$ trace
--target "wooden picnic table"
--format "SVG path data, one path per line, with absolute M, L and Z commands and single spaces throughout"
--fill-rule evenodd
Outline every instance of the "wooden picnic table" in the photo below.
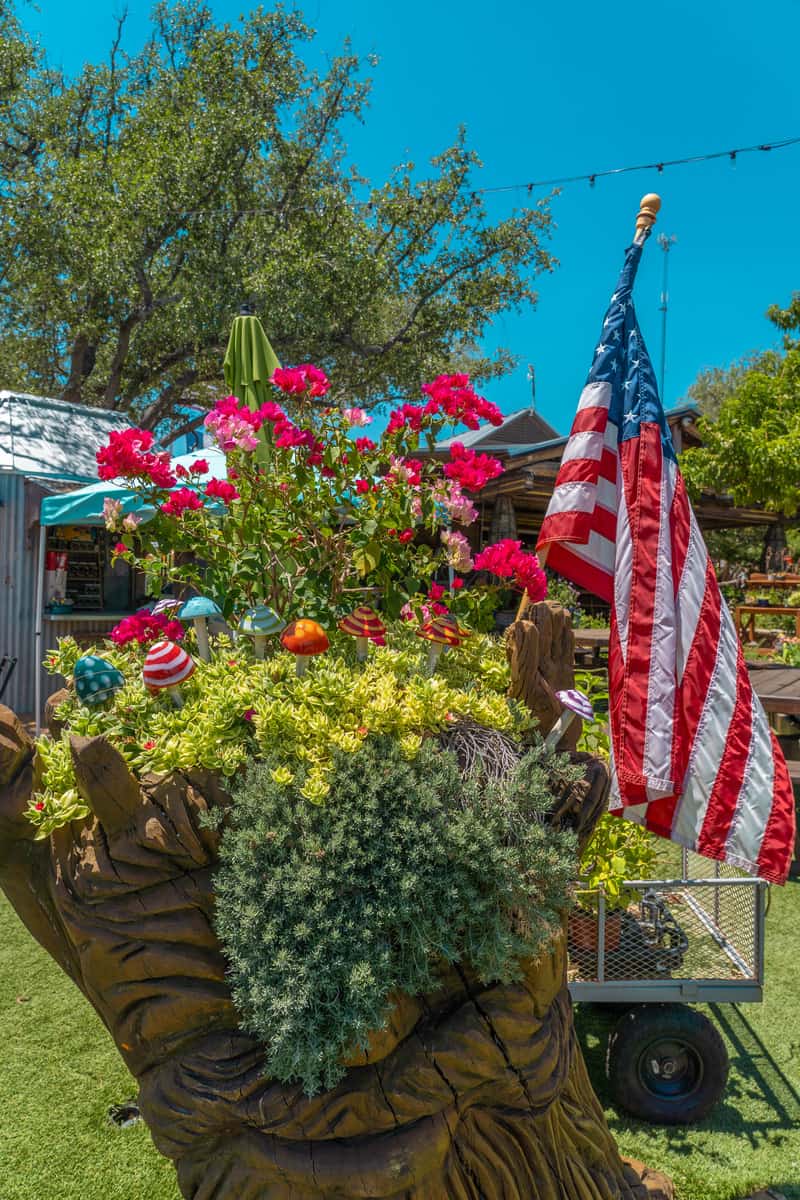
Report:
M 601 655 L 608 650 L 610 628 L 576 628 L 574 631 L 576 659 L 581 660 L 584 666 L 588 665 L 595 666 L 601 663 Z
M 748 666 L 751 683 L 765 710 L 770 713 L 796 716 L 800 714 L 800 667 L 788 667 L 777 664 L 750 664 Z
M 769 606 L 763 605 L 737 605 L 735 609 L 735 625 L 740 636 L 747 632 L 749 641 L 756 641 L 755 624 L 757 615 L 768 616 L 777 616 L 789 615 L 795 618 L 796 637 L 800 637 L 800 607 Z

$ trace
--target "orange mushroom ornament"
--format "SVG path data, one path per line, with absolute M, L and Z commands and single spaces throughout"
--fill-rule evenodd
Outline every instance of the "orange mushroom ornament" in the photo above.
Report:
M 439 657 L 445 649 L 459 646 L 463 640 L 471 635 L 468 631 L 460 627 L 454 617 L 450 613 L 435 617 L 421 626 L 416 635 L 430 642 L 427 663 L 427 670 L 430 675 L 435 672 Z
M 324 629 L 314 620 L 306 618 L 300 618 L 287 626 L 280 636 L 280 640 L 285 649 L 296 655 L 296 672 L 298 676 L 302 676 L 306 673 L 309 657 L 325 652 L 329 646 L 329 639 Z
M 356 638 L 356 649 L 357 657 L 361 662 L 367 659 L 369 640 L 378 637 L 383 637 L 386 632 L 386 627 L 377 613 L 369 606 L 363 605 L 358 607 L 348 616 L 342 619 L 339 623 L 340 630 Z

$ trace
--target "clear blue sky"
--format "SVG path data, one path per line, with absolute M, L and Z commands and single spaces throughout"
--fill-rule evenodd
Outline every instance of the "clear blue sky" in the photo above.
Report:
M 475 0 L 308 0 L 303 13 L 319 35 L 307 53 L 318 63 L 350 37 L 355 51 L 380 55 L 367 122 L 348 131 L 353 158 L 369 178 L 381 180 L 393 164 L 409 155 L 419 166 L 450 142 L 462 122 L 485 165 L 475 185 L 491 186 L 691 155 L 800 135 L 800 90 L 797 86 L 800 4 L 793 0 L 757 5 L 741 0 L 679 0 L 661 6 L 576 0 L 570 4 L 507 0 L 501 6 Z M 763 314 L 770 302 L 787 303 L 800 284 L 800 238 L 797 231 L 800 145 L 780 151 L 741 156 L 734 168 L 727 160 L 632 175 L 567 186 L 552 204 L 557 226 L 550 247 L 561 263 L 553 275 L 540 279 L 538 308 L 498 320 L 486 342 L 506 346 L 522 360 L 515 374 L 486 390 L 506 412 L 527 404 L 526 363 L 537 366 L 537 408 L 562 432 L 567 432 L 641 195 L 658 190 L 665 201 L 657 228 L 678 238 L 671 255 L 666 404 L 674 405 L 702 367 L 721 364 L 779 341 Z M 119 0 L 38 0 L 38 11 L 22 2 L 18 9 L 27 28 L 39 34 L 51 60 L 71 70 L 106 53 Z M 659 296 L 663 254 L 651 238 L 636 286 L 639 319 L 656 364 L 661 350 Z M 129 0 L 128 46 L 139 45 L 147 25 L 149 0 Z M 498 217 L 526 200 L 524 192 L 491 198 L 490 213 Z M 216 16 L 234 21 L 245 6 L 242 0 L 213 0 Z

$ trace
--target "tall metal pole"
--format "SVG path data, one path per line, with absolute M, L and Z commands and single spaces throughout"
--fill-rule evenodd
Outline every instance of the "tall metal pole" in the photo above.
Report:
M 662 335 L 660 373 L 660 392 L 662 404 L 666 404 L 665 389 L 666 348 L 668 300 L 668 270 L 669 252 L 672 246 L 677 240 L 676 235 L 667 235 L 662 233 L 658 235 L 657 242 L 664 252 L 662 289 L 660 310 L 662 314 Z

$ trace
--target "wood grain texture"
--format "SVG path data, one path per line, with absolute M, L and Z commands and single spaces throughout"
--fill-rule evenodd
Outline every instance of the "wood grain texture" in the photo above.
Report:
M 637 1173 L 621 1161 L 589 1082 L 575 1035 L 566 983 L 564 935 L 539 962 L 525 964 L 524 977 L 514 985 L 480 986 L 465 968 L 449 969 L 435 995 L 397 998 L 394 1014 L 365 1051 L 353 1055 L 346 1075 L 335 1089 L 309 1098 L 296 1087 L 263 1077 L 263 1047 L 239 1027 L 213 922 L 217 836 L 200 826 L 202 812 L 229 802 L 213 774 L 198 771 L 136 781 L 119 754 L 103 739 L 71 739 L 77 778 L 93 816 L 60 829 L 46 842 L 34 842 L 24 811 L 36 775 L 32 744 L 14 714 L 0 706 L 0 884 L 32 933 L 74 979 L 102 1019 L 139 1085 L 139 1105 L 158 1149 L 174 1161 L 183 1197 L 194 1200 L 645 1200 Z M 603 765 L 585 755 L 586 779 L 557 799 L 553 820 L 570 822 L 586 838 L 606 801 L 608 779 Z M 539 675 L 555 680 L 558 656 L 570 642 L 563 621 L 541 615 L 525 625 L 536 631 Z M 511 634 L 512 645 L 529 643 L 532 635 L 525 629 Z

